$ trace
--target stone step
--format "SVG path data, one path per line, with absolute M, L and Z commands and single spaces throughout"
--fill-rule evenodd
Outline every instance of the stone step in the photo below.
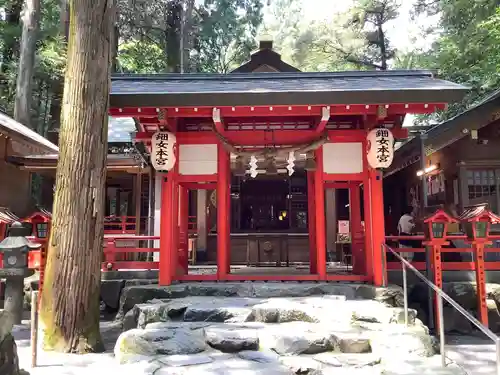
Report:
M 272 374 L 342 374 L 346 368 L 354 374 L 382 374 L 381 370 L 396 359 L 409 358 L 424 359 L 435 355 L 435 345 L 426 328 L 417 318 L 415 311 L 410 311 L 408 326 L 404 324 L 404 310 L 376 300 L 360 299 L 349 299 L 342 295 L 315 295 L 303 297 L 274 297 L 268 298 L 244 297 L 196 296 L 156 300 L 134 306 L 124 317 L 122 333 L 115 346 L 115 357 L 121 364 L 129 364 L 142 361 L 159 365 L 156 374 L 184 375 L 189 374 L 237 374 Z M 173 360 L 180 361 L 178 365 L 173 364 Z
M 284 323 L 296 321 L 313 323 L 324 322 L 349 324 L 353 321 L 357 322 L 386 324 L 393 323 L 403 323 L 405 318 L 403 309 L 399 307 L 392 307 L 381 302 L 370 300 L 346 300 L 345 296 L 334 296 L 327 295 L 321 296 L 281 298 L 202 297 L 189 297 L 165 300 L 153 300 L 148 303 L 135 305 L 123 318 L 124 330 L 135 328 L 144 328 L 148 323 L 174 321 L 197 322 L 239 323 L 253 321 L 267 323 Z M 408 321 L 410 325 L 415 325 L 416 311 L 409 309 Z
M 146 290 L 162 291 L 154 299 L 134 305 L 122 316 L 123 330 L 115 346 L 115 357 L 125 368 L 143 363 L 154 375 L 259 375 L 303 374 L 318 375 L 367 375 L 460 374 L 457 370 L 441 369 L 433 360 L 436 345 L 428 330 L 417 317 L 414 310 L 409 310 L 408 325 L 404 324 L 404 311 L 399 305 L 399 292 L 385 289 L 377 295 L 376 288 L 368 289 L 359 285 L 277 284 L 200 284 L 173 286 L 166 289 L 150 287 Z
M 376 287 L 366 284 L 315 282 L 288 282 L 284 283 L 276 282 L 221 282 L 219 283 L 182 283 L 169 286 L 147 285 L 129 285 L 122 289 L 118 317 L 121 318 L 136 305 L 145 303 L 149 301 L 201 296 L 224 297 L 255 298 L 263 299 L 280 297 L 284 298 L 293 297 L 302 297 L 326 295 L 333 296 L 339 296 L 348 300 L 366 299 L 379 301 L 394 306 L 403 306 L 402 288 L 396 286 Z

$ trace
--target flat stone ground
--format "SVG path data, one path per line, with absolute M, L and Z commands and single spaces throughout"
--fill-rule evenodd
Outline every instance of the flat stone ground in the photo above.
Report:
M 112 371 L 119 371 L 119 367 L 113 356 L 113 347 L 121 331 L 120 325 L 111 321 L 101 321 L 101 330 L 107 351 L 102 354 L 77 355 L 53 353 L 46 353 L 39 349 L 38 358 L 38 367 L 31 369 L 31 357 L 29 321 L 25 320 L 22 325 L 16 327 L 14 334 L 17 343 L 20 366 L 30 372 L 31 375 L 87 375 L 86 367 L 91 365 L 96 366 L 103 371 L 98 374 L 93 370 L 93 375 L 112 375 Z M 459 336 L 449 335 L 447 339 L 447 357 L 457 363 L 470 375 L 496 375 L 495 346 L 489 339 L 476 336 Z M 133 375 L 143 375 L 141 374 L 129 374 Z
M 496 357 L 495 346 L 491 339 L 478 336 L 449 336 L 447 340 L 447 357 L 454 361 L 465 369 L 469 374 L 478 375 L 496 375 Z

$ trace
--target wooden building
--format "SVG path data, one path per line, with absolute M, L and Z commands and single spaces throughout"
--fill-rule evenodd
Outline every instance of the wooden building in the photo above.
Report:
M 105 213 L 105 233 L 110 234 L 146 234 L 153 223 L 149 218 L 150 204 L 149 197 L 150 191 L 149 168 L 146 160 L 134 146 L 131 139 L 131 134 L 135 132 L 135 123 L 130 119 L 110 119 L 108 135 L 108 145 L 106 191 L 106 205 L 103 209 Z M 57 153 L 50 154 L 33 154 L 8 156 L 7 161 L 25 173 L 38 173 L 46 177 L 54 183 L 58 157 Z M 50 210 L 52 206 L 52 199 L 46 199 L 44 206 Z
M 37 133 L 16 121 L 0 110 L 0 207 L 7 208 L 19 217 L 23 217 L 31 213 L 35 207 L 35 203 L 32 197 L 32 176 L 29 172 L 20 168 L 9 160 L 12 158 L 20 158 L 35 154 L 42 155 L 54 154 L 58 152 L 58 147 Z M 52 185 L 50 181 L 46 182 L 41 185 L 42 193 L 42 199 L 51 199 L 52 195 Z
M 381 285 L 384 281 L 382 245 L 385 241 L 382 174 L 367 163 L 368 136 L 373 129 L 388 129 L 396 139 L 406 139 L 407 133 L 402 125 L 406 113 L 430 113 L 462 98 L 466 88 L 436 78 L 427 71 L 388 71 L 317 73 L 303 73 L 283 62 L 269 42 L 264 42 L 248 63 L 228 75 L 202 74 L 116 75 L 112 79 L 110 116 L 121 118 L 134 118 L 139 127 L 134 140 L 153 153 L 153 164 L 171 163 L 171 170 L 151 171 L 155 180 L 154 209 L 155 234 L 159 236 L 159 279 L 161 284 L 169 284 L 175 280 L 311 280 L 366 281 Z M 196 231 L 197 247 L 207 260 L 217 263 L 217 274 L 190 274 L 188 266 L 188 236 Z M 350 249 L 339 253 L 352 256 L 351 264 L 343 270 L 331 263 L 327 250 L 341 248 L 346 244 Z M 243 273 L 230 267 L 237 264 L 257 266 Z M 341 232 L 340 218 L 347 220 L 347 232 Z M 293 174 L 287 175 L 291 163 Z
M 425 135 L 426 169 L 422 172 L 421 158 L 421 139 L 416 137 L 403 144 L 395 153 L 394 162 L 384 175 L 384 182 L 386 210 L 386 216 L 392 216 L 397 221 L 405 205 L 421 206 L 422 188 L 422 177 L 427 180 L 427 198 L 429 207 L 445 206 L 460 213 L 467 206 L 483 203 L 488 203 L 489 208 L 496 213 L 500 213 L 500 89 L 469 109 L 453 118 L 430 129 Z M 392 227 L 393 235 L 396 229 Z

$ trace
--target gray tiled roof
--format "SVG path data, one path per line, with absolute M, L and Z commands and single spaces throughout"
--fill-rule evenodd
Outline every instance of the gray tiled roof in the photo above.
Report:
M 111 143 L 128 143 L 132 141 L 131 133 L 136 132 L 136 128 L 135 123 L 133 119 L 128 117 L 122 118 L 109 117 L 108 126 L 108 142 Z
M 430 72 L 412 71 L 378 71 L 374 72 L 320 73 L 260 73 L 219 75 L 195 74 L 129 75 L 113 76 L 111 94 L 164 94 L 208 92 L 212 93 L 237 92 L 263 92 L 268 91 L 285 92 L 300 91 L 356 91 L 424 89 L 458 89 L 464 87 L 450 82 L 433 78 Z
M 461 99 L 466 88 L 457 84 L 434 78 L 430 71 L 358 71 L 352 72 L 318 73 L 255 73 L 223 75 L 219 74 L 182 74 L 142 75 L 117 75 L 112 77 L 111 106 L 155 106 L 198 105 L 258 105 L 262 102 L 268 104 L 325 104 L 325 99 L 329 103 L 352 104 L 399 102 L 448 102 Z
M 492 122 L 491 113 L 498 110 L 500 106 L 500 89 L 488 95 L 457 115 L 443 122 L 438 124 L 427 131 L 426 150 L 429 155 L 442 149 L 470 134 L 464 129 L 471 130 L 478 130 L 488 125 Z M 386 172 L 384 176 L 389 176 L 410 165 L 418 161 L 421 153 L 420 146 L 420 139 L 416 137 L 404 143 L 395 153 L 395 161 Z

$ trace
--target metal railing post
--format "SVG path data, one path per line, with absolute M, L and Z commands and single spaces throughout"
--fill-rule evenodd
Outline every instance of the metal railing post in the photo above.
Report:
M 31 359 L 31 367 L 34 368 L 37 366 L 37 359 L 38 337 L 38 319 L 39 295 L 38 291 L 31 291 L 31 319 L 30 323 Z
M 404 306 L 404 312 L 405 326 L 408 327 L 408 299 L 407 280 L 407 275 L 406 266 L 403 262 L 402 266 L 403 286 Z
M 439 287 L 437 286 L 420 272 L 408 261 L 390 247 L 386 245 L 384 245 L 387 249 L 390 252 L 402 263 L 404 275 L 403 276 L 403 287 L 405 297 L 407 296 L 406 274 L 406 270 L 409 269 L 433 291 L 436 293 L 437 303 L 437 309 L 439 329 L 441 358 L 443 367 L 446 367 L 445 337 L 444 324 L 444 318 L 443 299 L 453 308 L 468 320 L 488 337 L 495 342 L 496 348 L 496 375 L 500 375 L 500 337 L 498 336 L 455 301 Z M 405 298 L 405 310 L 407 302 Z M 405 320 L 407 319 L 405 315 Z
M 496 345 L 496 374 L 499 375 L 500 375 L 500 338 L 497 337 L 497 339 L 495 343 Z
M 387 277 L 388 278 L 387 272 L 387 268 L 386 259 L 387 255 L 384 242 L 381 246 L 382 260 L 382 276 L 383 278 L 382 282 L 384 287 L 387 287 L 388 283 Z
M 445 341 L 444 318 L 444 314 L 442 296 L 438 293 L 436 293 L 437 301 L 438 314 L 439 334 L 440 346 L 441 362 L 443 367 L 447 366 L 446 365 Z

